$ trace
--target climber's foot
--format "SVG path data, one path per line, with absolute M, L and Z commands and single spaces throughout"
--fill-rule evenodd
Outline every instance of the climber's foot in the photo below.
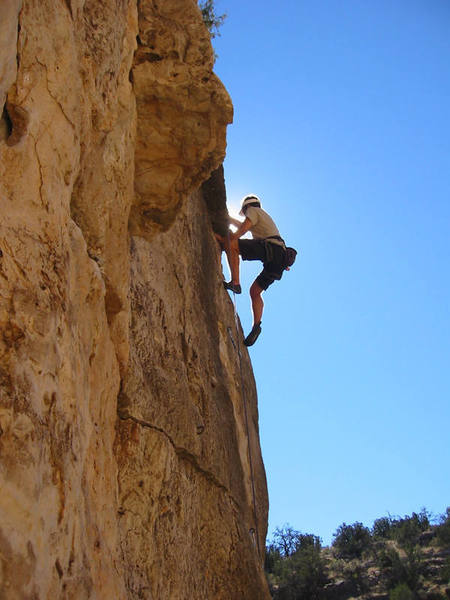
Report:
M 242 291 L 241 288 L 240 284 L 234 284 L 231 280 L 230 282 L 226 282 L 224 281 L 223 283 L 226 290 L 229 290 L 236 294 L 241 294 Z
M 247 346 L 252 346 L 256 341 L 260 334 L 262 329 L 261 326 L 261 322 L 260 322 L 256 324 L 255 324 L 252 329 L 248 336 L 245 338 L 244 343 Z

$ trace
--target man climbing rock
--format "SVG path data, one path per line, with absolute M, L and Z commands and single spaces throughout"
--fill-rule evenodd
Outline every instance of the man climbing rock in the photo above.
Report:
M 295 259 L 295 250 L 291 249 L 287 252 L 285 244 L 276 225 L 270 215 L 262 209 L 260 199 L 252 194 L 244 197 L 241 207 L 240 214 L 246 218 L 243 222 L 230 217 L 230 224 L 238 228 L 234 233 L 230 231 L 227 238 L 216 235 L 222 247 L 226 252 L 231 274 L 231 280 L 224 283 L 225 288 L 237 294 L 241 294 L 240 277 L 240 256 L 245 260 L 260 260 L 263 264 L 263 269 L 250 287 L 253 317 L 253 328 L 244 341 L 245 346 L 250 346 L 254 344 L 261 332 L 261 323 L 264 305 L 262 294 L 275 280 L 281 279 L 284 269 L 289 270 L 289 266 Z M 252 235 L 253 239 L 240 239 L 248 230 Z M 291 262 L 289 254 L 294 257 Z

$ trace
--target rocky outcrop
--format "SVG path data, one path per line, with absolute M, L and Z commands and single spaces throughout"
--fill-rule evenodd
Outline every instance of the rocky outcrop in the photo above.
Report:
M 167 0 L 163 3 L 149 2 L 140 4 L 138 46 L 135 54 L 132 75 L 137 104 L 138 121 L 136 147 L 135 199 L 132 210 L 130 224 L 133 233 L 151 237 L 156 231 L 164 231 L 172 224 L 187 193 L 199 186 L 220 163 L 217 158 L 224 156 L 226 143 L 224 133 L 225 128 L 232 118 L 232 106 L 225 89 L 212 71 L 214 58 L 208 33 L 199 18 L 199 12 L 195 1 Z
M 225 89 L 212 72 L 213 52 L 195 0 L 65 0 L 5 0 L 2 10 L 0 67 L 2 112 L 0 138 L 0 596 L 6 600 L 27 599 L 252 599 L 269 597 L 257 549 L 264 546 L 267 495 L 258 437 L 256 392 L 248 356 L 242 346 L 231 303 L 221 285 L 220 264 L 211 224 L 224 209 L 223 181 L 221 199 L 199 186 L 224 159 L 226 124 L 232 119 L 232 107 Z

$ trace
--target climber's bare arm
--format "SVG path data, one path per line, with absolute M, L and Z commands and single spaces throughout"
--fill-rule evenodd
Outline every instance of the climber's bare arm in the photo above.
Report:
M 232 242 L 239 239 L 242 236 L 252 227 L 252 222 L 247 217 L 244 222 L 242 222 L 235 220 L 239 225 L 237 230 L 234 232 L 229 231 L 229 237 L 224 237 L 217 233 L 214 234 L 218 242 L 220 243 L 222 250 L 225 250 L 228 242 Z
M 242 221 L 239 220 L 233 217 L 229 216 L 229 223 L 237 228 L 238 228 L 242 225 Z
M 231 241 L 236 240 L 243 236 L 246 232 L 250 230 L 252 226 L 252 222 L 249 218 L 245 218 L 244 222 L 239 222 L 239 224 L 238 228 L 234 233 L 230 233 L 230 239 Z

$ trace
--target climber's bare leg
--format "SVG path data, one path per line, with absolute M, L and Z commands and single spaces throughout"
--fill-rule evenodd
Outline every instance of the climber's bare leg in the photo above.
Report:
M 253 318 L 253 325 L 259 324 L 261 321 L 264 307 L 264 303 L 262 298 L 262 294 L 263 290 L 256 280 L 255 280 L 250 288 L 250 295 L 252 304 Z
M 240 285 L 240 263 L 239 248 L 238 239 L 233 237 L 234 236 L 223 237 L 216 233 L 215 235 L 221 245 L 222 249 L 226 252 L 228 264 L 230 269 L 232 283 L 236 285 Z

